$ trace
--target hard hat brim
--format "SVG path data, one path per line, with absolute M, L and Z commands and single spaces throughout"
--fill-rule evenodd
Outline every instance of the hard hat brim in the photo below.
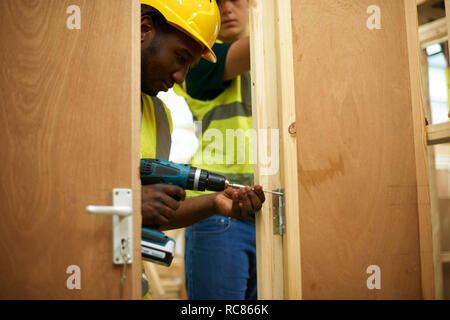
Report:
M 217 58 L 214 52 L 208 48 L 206 48 L 205 52 L 202 57 L 203 58 L 210 62 L 215 63 L 217 62 Z

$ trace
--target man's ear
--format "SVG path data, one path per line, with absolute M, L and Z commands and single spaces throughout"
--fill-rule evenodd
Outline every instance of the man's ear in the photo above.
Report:
M 145 15 L 141 17 L 141 42 L 152 40 L 155 34 L 155 30 L 154 23 L 152 17 L 148 15 Z

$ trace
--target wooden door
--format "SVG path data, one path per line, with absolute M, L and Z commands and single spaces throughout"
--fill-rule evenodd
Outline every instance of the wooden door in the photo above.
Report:
M 139 147 L 140 114 L 139 1 L 105 0 L 41 0 L 2 0 L 0 4 L 0 147 L 0 215 L 0 299 L 120 299 L 141 298 L 140 224 Z M 112 217 L 86 214 L 86 205 L 112 205 L 112 188 L 127 188 L 133 190 L 133 263 L 128 265 L 126 282 L 121 286 L 122 266 L 112 264 Z M 79 267 L 80 289 L 68 286 L 67 281 L 75 272 L 72 266 Z
M 251 1 L 252 58 L 254 113 L 255 128 L 280 128 L 280 169 L 277 175 L 263 176 L 260 165 L 256 167 L 257 180 L 272 189 L 282 187 L 285 191 L 286 233 L 281 236 L 272 234 L 272 209 L 269 202 L 257 219 L 259 298 L 321 299 L 409 299 L 434 298 L 430 205 L 426 160 L 425 118 L 423 109 L 417 26 L 416 1 L 410 0 L 328 0 L 312 1 L 308 0 L 282 1 Z

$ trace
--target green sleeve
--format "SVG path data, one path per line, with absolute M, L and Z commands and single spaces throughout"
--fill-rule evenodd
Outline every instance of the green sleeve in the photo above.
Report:
M 225 64 L 228 51 L 232 43 L 216 43 L 212 48 L 217 58 L 217 63 L 214 64 L 203 59 L 196 65 L 190 69 L 186 77 L 186 92 L 193 98 L 205 101 L 214 99 L 230 86 L 230 81 L 226 82 L 223 81 Z

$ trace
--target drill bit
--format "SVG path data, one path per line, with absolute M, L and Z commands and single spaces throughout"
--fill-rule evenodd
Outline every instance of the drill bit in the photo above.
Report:
M 245 185 L 235 184 L 230 183 L 227 181 L 226 180 L 226 184 L 229 188 L 230 187 L 238 189 L 244 188 L 246 187 Z M 284 193 L 272 191 L 269 191 L 263 190 L 263 192 L 272 194 L 281 196 L 285 194 Z M 253 187 L 252 190 L 254 190 Z

